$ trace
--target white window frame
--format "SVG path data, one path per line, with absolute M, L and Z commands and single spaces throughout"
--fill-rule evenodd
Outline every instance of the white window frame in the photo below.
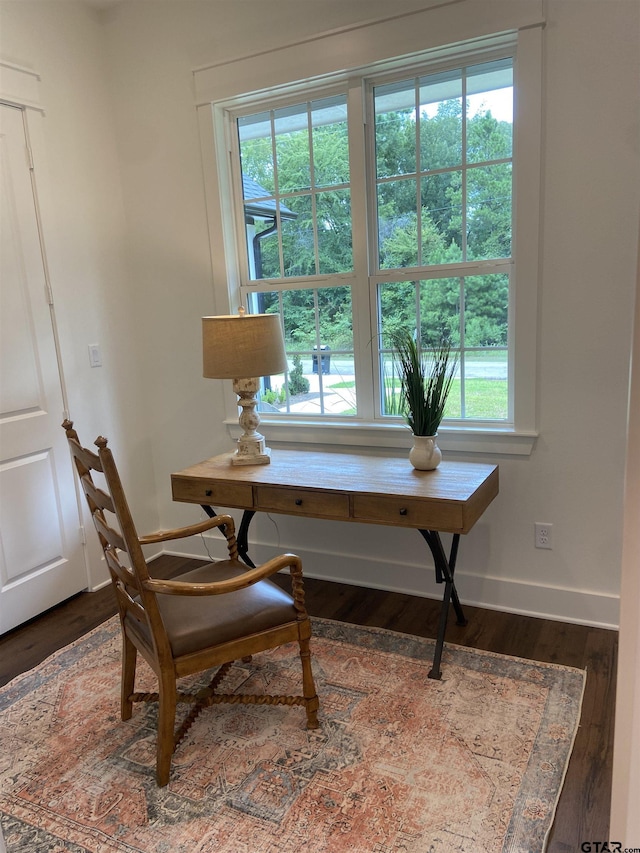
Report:
M 340 60 L 333 54 L 352 30 L 324 34 L 299 45 L 290 45 L 270 53 L 197 70 L 195 76 L 214 282 L 214 313 L 233 312 L 240 302 L 240 286 L 245 259 L 242 242 L 236 239 L 237 216 L 231 190 L 232 146 L 228 119 L 239 103 L 249 104 L 286 91 L 287 98 L 312 98 L 320 88 L 324 93 L 331 84 L 346 86 L 350 114 L 348 127 L 356 129 L 365 112 L 360 76 L 371 76 L 406 64 L 410 75 L 414 66 L 433 59 L 451 60 L 453 64 L 482 61 L 508 45 L 514 48 L 514 163 L 513 256 L 516 268 L 511 278 L 510 326 L 509 374 L 513 389 L 513 424 L 505 425 L 460 422 L 441 426 L 439 443 L 444 450 L 529 455 L 536 438 L 536 359 L 539 256 L 542 98 L 542 4 L 513 0 L 509 9 L 512 27 L 504 27 L 504 5 L 497 12 L 490 0 L 473 0 L 470 26 L 482 31 L 480 36 L 461 43 L 453 38 L 444 47 L 437 43 L 426 51 L 405 51 L 405 59 L 388 55 L 396 43 L 390 34 L 410 48 L 416 37 L 414 28 L 420 16 L 428 16 L 431 24 L 443 8 L 424 8 L 415 16 L 403 16 L 367 25 L 371 43 L 354 58 L 364 60 L 348 72 L 332 72 L 330 66 Z M 388 423 L 368 417 L 344 418 L 263 415 L 261 421 L 271 441 L 379 448 L 404 448 L 410 446 L 408 431 L 402 423 Z M 369 271 L 369 249 L 367 243 L 367 211 L 352 209 L 354 268 Z M 380 275 L 370 275 L 368 284 L 353 277 L 353 312 L 374 320 L 369 291 Z M 359 370 L 376 371 L 367 332 L 354 339 L 355 359 Z M 237 430 L 237 406 L 232 393 L 227 394 L 225 423 L 234 437 Z M 351 171 L 352 198 L 364 199 L 364 169 L 357 166 Z M 372 414 L 375 400 L 358 398 L 359 410 Z M 303 78 L 306 69 L 318 71 L 312 78 Z M 446 20 L 450 27 L 457 25 L 450 13 Z

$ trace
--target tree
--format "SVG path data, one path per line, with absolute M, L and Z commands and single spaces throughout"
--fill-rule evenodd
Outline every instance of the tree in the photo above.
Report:
M 295 396 L 308 393 L 310 386 L 309 380 L 303 374 L 302 362 L 299 355 L 294 355 L 293 360 L 293 367 L 289 373 L 288 380 L 288 391 L 291 396 Z
M 466 121 L 466 205 L 463 211 L 463 102 L 459 97 L 441 102 L 435 112 L 420 112 L 419 161 L 416 165 L 416 114 L 410 108 L 376 115 L 376 159 L 379 182 L 377 196 L 380 268 L 391 269 L 506 257 L 511 255 L 511 165 L 507 161 L 512 151 L 512 125 L 495 119 L 489 111 L 475 113 Z M 295 214 L 295 219 L 283 219 L 279 240 L 275 233 L 261 240 L 264 277 L 276 278 L 351 271 L 352 265 L 350 190 L 339 185 L 350 180 L 346 121 L 313 127 L 311 141 L 307 128 L 277 135 L 275 163 L 270 138 L 245 139 L 241 146 L 243 172 L 274 194 L 276 177 L 282 204 Z M 466 346 L 506 346 L 508 283 L 506 275 L 468 276 L 463 292 L 458 278 L 384 285 L 381 296 L 383 330 L 409 326 L 417 330 L 419 312 L 421 337 L 445 330 L 453 342 L 459 342 L 462 315 Z M 352 349 L 351 306 L 348 287 L 291 290 L 283 293 L 286 347 L 307 352 L 320 343 L 336 348 Z M 319 329 L 312 309 L 318 305 Z M 277 301 L 267 310 L 278 310 Z

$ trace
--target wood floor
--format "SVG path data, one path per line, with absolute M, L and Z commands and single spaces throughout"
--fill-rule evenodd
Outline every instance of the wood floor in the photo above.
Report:
M 585 841 L 604 841 L 608 838 L 613 742 L 614 707 L 617 654 L 617 632 L 469 607 L 464 607 L 469 625 L 460 628 L 450 619 L 446 640 L 452 643 L 542 661 L 564 664 L 587 670 L 587 681 L 580 726 L 547 849 L 547 853 L 575 853 Z M 313 615 L 356 624 L 376 626 L 421 636 L 435 637 L 439 610 L 438 602 L 406 595 L 356 587 L 307 578 L 305 584 L 309 613 Z M 107 588 L 96 593 L 82 593 L 12 632 L 0 637 L 0 685 L 36 665 L 51 653 L 83 635 L 116 612 L 112 590 Z M 196 561 L 164 556 L 153 563 L 154 575 L 168 577 L 197 565 Z M 277 582 L 286 587 L 287 577 L 278 577 Z

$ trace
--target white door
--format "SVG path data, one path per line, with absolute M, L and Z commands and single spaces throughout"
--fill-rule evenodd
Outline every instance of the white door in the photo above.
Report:
M 61 427 L 64 407 L 49 292 L 40 237 L 23 109 L 0 103 L 0 529 L 0 634 L 10 629 L 87 587 L 87 583 L 78 507 L 72 469 L 64 432 Z

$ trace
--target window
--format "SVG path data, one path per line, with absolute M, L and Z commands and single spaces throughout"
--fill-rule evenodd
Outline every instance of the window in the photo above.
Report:
M 263 379 L 262 408 L 274 413 L 352 416 L 357 414 L 352 301 L 353 273 L 352 226 L 348 129 L 346 96 L 339 94 L 236 118 L 241 180 L 236 188 L 242 191 L 247 282 L 242 296 L 252 312 L 278 312 L 281 316 L 290 368 L 286 377 L 270 377 Z M 349 274 L 349 284 L 342 283 L 341 274 Z M 249 282 L 260 282 L 258 289 Z
M 335 417 L 359 417 L 367 398 L 374 400 L 372 419 L 398 417 L 398 387 L 387 333 L 402 327 L 412 329 L 426 350 L 446 336 L 458 354 L 458 373 L 446 413 L 447 420 L 509 421 L 508 342 L 512 217 L 513 60 L 508 58 L 376 83 L 363 78 L 360 84 L 370 95 L 366 126 L 373 129 L 368 149 L 364 129 L 350 127 L 347 92 L 235 116 L 238 163 L 236 193 L 242 196 L 246 265 L 242 294 L 251 311 L 280 312 L 290 366 L 287 377 L 266 377 L 262 391 L 263 408 L 277 415 L 301 413 Z M 366 174 L 376 176 L 364 190 L 370 199 L 368 270 L 355 270 L 353 248 L 351 162 L 364 162 Z M 368 366 L 357 365 L 354 358 L 354 325 L 356 336 L 368 337 L 377 365 L 375 386 Z M 370 327 L 371 311 L 354 316 L 352 291 L 360 282 L 373 295 L 375 325 Z
M 402 446 L 406 430 L 398 411 L 398 387 L 389 341 L 398 327 L 410 329 L 425 350 L 445 336 L 458 354 L 458 371 L 440 432 L 444 448 L 529 453 L 535 433 L 535 360 L 540 147 L 540 30 L 529 27 L 519 32 L 411 56 L 294 83 L 290 87 L 270 86 L 264 95 L 241 94 L 232 63 L 223 82 L 205 69 L 207 83 L 234 89 L 237 95 L 214 103 L 212 132 L 203 132 L 203 151 L 210 156 L 217 208 L 210 205 L 214 267 L 223 258 L 220 278 L 229 283 L 228 306 L 244 303 L 251 312 L 277 312 L 281 315 L 289 366 L 286 375 L 264 378 L 261 419 L 284 440 Z
M 513 60 L 509 57 L 497 60 L 374 86 L 376 194 L 377 332 L 383 343 L 398 326 L 412 330 L 425 350 L 446 338 L 458 354 L 458 371 L 444 416 L 450 420 L 508 422 L 510 410 L 508 371 L 509 285 L 512 255 Z M 397 411 L 392 353 L 382 349 L 380 361 L 382 414 L 393 414 Z M 414 270 L 407 281 L 407 268 Z

